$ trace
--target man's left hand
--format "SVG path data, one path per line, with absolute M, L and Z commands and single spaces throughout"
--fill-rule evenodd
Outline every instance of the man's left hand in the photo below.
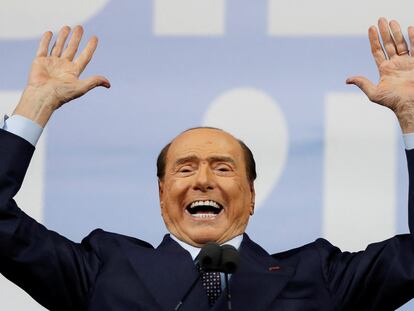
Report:
M 369 27 L 369 38 L 371 47 L 371 51 L 379 71 L 380 79 L 376 85 L 366 78 L 361 76 L 351 77 L 347 79 L 346 84 L 354 84 L 360 88 L 368 97 L 371 101 L 389 108 L 395 113 L 399 121 L 403 133 L 414 133 L 414 57 L 414 27 L 410 26 L 407 30 L 411 48 L 411 52 L 402 33 L 400 26 L 397 21 L 388 22 L 385 18 L 380 18 L 378 22 L 379 34 L 377 27 L 373 26 Z M 380 36 L 382 40 L 383 46 L 381 45 Z

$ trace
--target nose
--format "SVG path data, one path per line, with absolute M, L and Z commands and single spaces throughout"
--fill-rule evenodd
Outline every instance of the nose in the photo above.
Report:
M 215 185 L 214 175 L 213 175 L 209 166 L 207 165 L 200 165 L 199 169 L 195 175 L 193 187 L 194 190 L 198 190 L 204 192 L 214 189 Z

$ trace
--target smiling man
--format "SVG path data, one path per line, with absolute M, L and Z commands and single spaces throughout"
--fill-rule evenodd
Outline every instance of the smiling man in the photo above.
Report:
M 83 32 L 81 27 L 75 27 L 67 46 L 64 47 L 70 32 L 69 26 L 62 29 L 53 48 L 48 51 L 52 35 L 49 31 L 42 37 L 36 57 L 33 62 L 28 84 L 12 117 L 5 122 L 0 133 L 0 272 L 28 292 L 37 301 L 50 310 L 82 310 L 99 311 L 106 310 L 173 310 L 200 274 L 197 268 L 197 256 L 201 246 L 211 242 L 230 244 L 238 248 L 240 255 L 239 269 L 230 278 L 233 310 L 283 310 L 287 311 L 306 310 L 394 310 L 414 296 L 414 57 L 414 26 L 408 29 L 411 51 L 404 38 L 398 23 L 380 18 L 377 28 L 373 26 L 368 31 L 373 56 L 379 70 L 380 80 L 377 85 L 362 77 L 348 78 L 347 83 L 357 85 L 374 102 L 389 108 L 395 113 L 404 134 L 410 179 L 409 210 L 410 234 L 396 236 L 385 241 L 369 245 L 366 250 L 356 253 L 342 252 L 323 238 L 301 247 L 271 256 L 244 233 L 250 216 L 254 213 L 254 182 L 256 175 L 254 160 L 249 148 L 230 134 L 215 128 L 194 128 L 181 133 L 161 151 L 157 163 L 161 212 L 168 231 L 161 244 L 156 249 L 145 241 L 96 229 L 80 243 L 75 243 L 44 227 L 20 210 L 13 199 L 21 185 L 39 136 L 55 110 L 67 102 L 80 96 L 97 86 L 110 87 L 109 81 L 100 75 L 81 80 L 79 76 L 90 61 L 97 46 L 97 38 L 92 38 L 76 59 L 75 57 Z M 202 273 L 202 282 L 198 282 L 181 306 L 181 310 L 227 310 L 227 295 L 219 295 L 225 286 L 220 280 L 220 275 L 209 275 Z
M 161 153 L 157 162 L 159 183 L 160 204 L 163 218 L 168 229 L 175 237 L 188 244 L 200 247 L 206 243 L 212 241 L 222 244 L 243 233 L 254 210 L 254 179 L 256 175 L 253 156 L 244 144 L 222 130 L 210 128 L 197 128 L 186 131 L 173 140 Z M 250 166 L 252 173 L 248 170 Z

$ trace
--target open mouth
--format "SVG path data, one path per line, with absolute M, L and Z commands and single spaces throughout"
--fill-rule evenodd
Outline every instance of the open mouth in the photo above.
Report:
M 223 207 L 218 203 L 214 201 L 210 200 L 201 200 L 199 201 L 195 201 L 188 205 L 186 209 L 191 216 L 201 219 L 208 219 L 215 218 L 223 209 Z

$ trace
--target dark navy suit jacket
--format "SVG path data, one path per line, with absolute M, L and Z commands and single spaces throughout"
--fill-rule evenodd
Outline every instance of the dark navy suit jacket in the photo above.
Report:
M 51 310 L 89 310 L 93 311 L 128 310 L 172 310 L 198 275 L 190 254 L 167 235 L 158 248 L 154 249 L 150 244 L 134 238 L 106 232 L 99 229 L 94 231 L 79 244 L 71 241 L 39 224 L 20 210 L 12 199 L 19 189 L 32 155 L 34 148 L 24 140 L 0 129 L 0 272 L 25 290 L 40 303 Z M 394 237 L 386 241 L 369 245 L 365 251 L 354 253 L 342 252 L 324 239 L 319 239 L 312 243 L 286 252 L 270 255 L 245 235 L 240 247 L 241 261 L 239 270 L 233 275 L 230 282 L 233 310 L 281 310 L 286 311 L 309 310 L 393 310 L 414 296 L 414 239 L 408 234 Z M 208 310 L 207 297 L 200 282 L 182 307 L 183 311 Z M 414 176 L 414 152 L 410 150 L 407 154 L 410 177 Z M 222 295 L 211 310 L 226 310 L 226 301 Z M 413 192 L 410 188 L 409 208 L 410 212 L 410 229 L 413 223 Z

